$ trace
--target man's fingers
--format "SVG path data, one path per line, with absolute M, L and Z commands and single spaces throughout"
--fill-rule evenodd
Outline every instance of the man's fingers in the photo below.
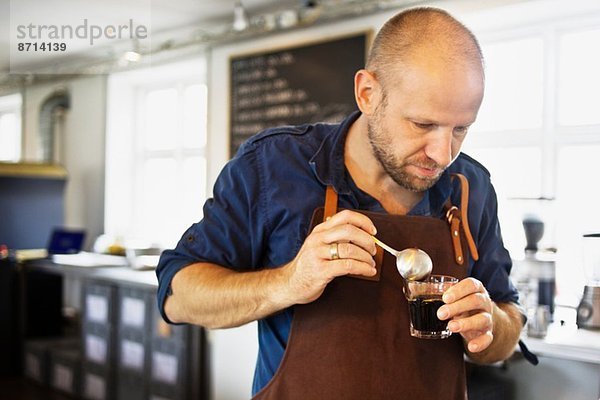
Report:
M 375 243 L 370 234 L 367 233 L 359 227 L 349 224 L 335 226 L 330 229 L 318 233 L 318 240 L 324 243 L 332 244 L 333 243 L 346 243 L 350 242 L 362 248 L 373 256 L 376 252 L 376 248 Z
M 486 312 L 491 312 L 491 300 L 488 294 L 486 293 L 477 292 L 449 304 L 444 305 L 438 309 L 437 313 L 438 319 L 444 320 L 470 312 L 479 310 Z
M 348 275 L 348 274 L 359 275 L 370 277 L 374 276 L 377 272 L 375 266 L 370 263 L 368 263 L 351 259 L 341 259 L 328 262 L 326 268 L 326 273 L 333 277 Z
M 479 335 L 472 339 L 468 341 L 467 347 L 470 352 L 473 353 L 481 352 L 490 346 L 493 340 L 493 335 L 491 331 L 487 331 L 480 335 Z
M 322 246 L 319 254 L 323 260 L 335 260 L 337 254 L 337 259 L 351 259 L 367 263 L 375 267 L 375 262 L 372 254 L 369 253 L 362 248 L 352 243 L 334 243 Z
M 316 226 L 313 231 L 316 232 L 321 232 L 332 228 L 339 225 L 350 224 L 372 235 L 376 234 L 376 229 L 373 223 L 366 215 L 354 211 L 344 210 L 334 215 L 326 221 Z
M 452 320 L 448 323 L 448 327 L 451 331 L 455 333 L 460 332 L 479 331 L 483 332 L 487 331 L 491 331 L 493 327 L 492 318 L 491 313 L 482 312 L 469 316 L 470 317 L 459 318 Z
M 474 293 L 487 293 L 487 291 L 483 285 L 479 280 L 470 277 L 460 281 L 456 284 L 451 287 L 444 293 L 442 298 L 445 303 L 451 303 L 470 295 Z

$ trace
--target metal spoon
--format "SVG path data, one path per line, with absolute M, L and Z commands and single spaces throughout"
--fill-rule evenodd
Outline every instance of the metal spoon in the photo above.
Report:
M 374 236 L 372 236 L 376 244 L 396 257 L 396 266 L 401 276 L 406 280 L 412 281 L 415 280 L 421 280 L 427 277 L 431 273 L 433 266 L 430 256 L 423 250 L 416 248 L 408 248 L 401 251 L 396 250 L 382 242 Z

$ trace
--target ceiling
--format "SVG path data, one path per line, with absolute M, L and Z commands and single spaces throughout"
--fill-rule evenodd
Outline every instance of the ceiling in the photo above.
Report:
M 11 0 L 0 0 L 0 87 L 45 73 L 54 74 L 70 73 L 60 70 L 59 66 L 94 65 L 104 61 L 118 59 L 127 50 L 155 51 L 163 45 L 182 44 L 200 38 L 228 37 L 223 32 L 231 35 L 235 0 Z M 149 43 L 141 41 L 99 39 L 91 45 L 84 38 L 67 41 L 69 52 L 17 52 L 17 26 L 32 24 L 76 27 L 82 25 L 84 20 L 101 27 L 123 25 L 132 20 L 135 25 L 142 25 L 148 29 Z M 420 3 L 440 4 L 444 1 L 406 0 L 240 0 L 252 24 L 266 16 L 282 16 L 288 11 L 308 10 L 309 4 L 319 4 L 322 11 L 318 21 L 323 22 L 339 17 L 362 15 L 391 8 L 399 8 Z M 478 20 L 492 22 L 503 19 L 499 6 L 518 5 L 523 11 L 518 14 L 523 16 L 522 26 L 527 26 L 527 15 L 574 13 L 585 15 L 592 13 L 600 13 L 600 0 L 485 0 L 457 0 L 453 2 L 470 10 L 487 9 L 489 17 Z M 245 30 L 247 37 L 253 33 Z
M 30 24 L 63 26 L 67 24 L 74 27 L 81 26 L 85 18 L 91 24 L 101 26 L 125 24 L 131 19 L 138 24 L 142 23 L 148 27 L 148 37 L 155 38 L 177 30 L 208 29 L 217 25 L 224 26 L 231 24 L 235 0 L 48 0 L 44 1 L 34 0 L 0 0 L 0 74 L 11 72 L 19 72 L 42 62 L 58 59 L 64 54 L 44 52 L 25 52 L 11 53 L 11 38 L 17 43 L 17 26 Z M 242 0 L 243 5 L 249 15 L 271 12 L 299 6 L 301 0 Z M 91 46 L 84 40 L 78 40 L 68 44 L 71 53 L 87 52 Z M 92 46 L 97 49 L 104 46 L 101 39 Z

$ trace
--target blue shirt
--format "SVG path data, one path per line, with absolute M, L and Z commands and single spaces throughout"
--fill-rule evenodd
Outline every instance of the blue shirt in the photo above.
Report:
M 210 262 L 240 271 L 277 267 L 286 264 L 295 257 L 308 233 L 309 225 L 314 209 L 324 204 L 326 185 L 333 185 L 339 196 L 338 207 L 386 212 L 378 201 L 358 188 L 346 170 L 344 162 L 344 145 L 349 126 L 360 116 L 357 111 L 339 125 L 320 124 L 283 127 L 266 130 L 245 142 L 236 155 L 223 169 L 214 187 L 214 196 L 204 204 L 204 219 L 192 225 L 183 235 L 175 249 L 163 252 L 157 270 L 159 282 L 158 302 L 163 318 L 167 319 L 163 307 L 173 275 L 184 267 L 195 262 Z M 468 274 L 483 282 L 493 300 L 497 302 L 518 302 L 518 294 L 509 279 L 511 259 L 503 245 L 497 215 L 497 202 L 488 171 L 476 161 L 464 154 L 460 154 L 435 185 L 425 193 L 424 197 L 409 213 L 413 215 L 441 216 L 444 203 L 450 195 L 454 204 L 460 204 L 459 193 L 452 185 L 449 172 L 462 173 L 470 182 L 470 197 L 468 215 L 470 228 L 481 258 L 476 262 L 470 260 Z M 253 386 L 253 394 L 268 383 L 277 369 L 284 354 L 293 314 L 292 308 L 258 321 L 259 351 Z

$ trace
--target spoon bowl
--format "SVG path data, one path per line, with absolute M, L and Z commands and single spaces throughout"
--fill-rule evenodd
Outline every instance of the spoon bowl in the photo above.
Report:
M 433 268 L 433 264 L 429 255 L 423 250 L 416 248 L 408 248 L 399 252 L 396 258 L 396 265 L 399 272 L 404 279 L 411 281 L 422 280 L 429 276 Z
M 382 242 L 380 240 L 373 236 L 374 242 L 385 250 L 396 257 L 396 266 L 401 276 L 406 280 L 410 281 L 421 280 L 429 276 L 433 268 L 433 263 L 429 255 L 423 250 L 416 248 L 408 248 L 401 251 L 396 250 Z

